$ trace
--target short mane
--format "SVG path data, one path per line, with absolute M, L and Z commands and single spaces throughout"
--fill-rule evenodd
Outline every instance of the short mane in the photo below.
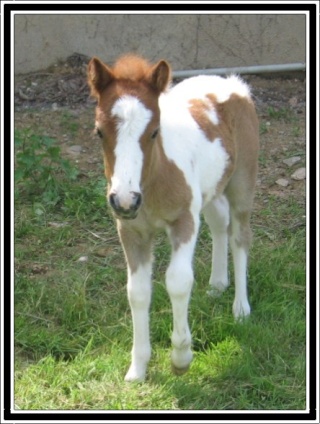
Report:
M 134 81 L 140 81 L 147 78 L 149 74 L 152 67 L 150 63 L 146 60 L 136 55 L 132 54 L 128 54 L 119 58 L 115 63 L 113 67 L 113 72 L 117 79 L 126 79 Z

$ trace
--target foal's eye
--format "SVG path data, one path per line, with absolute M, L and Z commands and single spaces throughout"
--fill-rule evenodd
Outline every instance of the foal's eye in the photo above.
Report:
M 95 131 L 95 133 L 98 137 L 102 139 L 103 137 L 103 135 L 100 129 L 96 127 L 94 133 Z
M 159 129 L 158 128 L 152 133 L 151 138 L 153 140 L 156 138 L 159 132 Z

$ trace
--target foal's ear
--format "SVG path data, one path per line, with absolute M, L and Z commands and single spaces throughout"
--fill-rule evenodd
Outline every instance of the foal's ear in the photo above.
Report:
M 91 89 L 91 93 L 94 97 L 98 97 L 101 93 L 112 81 L 114 77 L 112 70 L 106 65 L 96 57 L 93 57 L 90 61 L 88 65 L 87 70 L 88 83 Z
M 151 85 L 159 94 L 165 90 L 171 78 L 171 71 L 170 66 L 166 61 L 162 60 L 152 67 L 150 74 L 150 81 Z

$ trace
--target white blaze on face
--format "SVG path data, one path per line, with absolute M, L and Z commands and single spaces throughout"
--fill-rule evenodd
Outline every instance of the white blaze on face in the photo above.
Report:
M 117 141 L 115 149 L 115 162 L 114 173 L 111 180 L 111 192 L 116 193 L 119 199 L 121 207 L 125 208 L 129 208 L 132 203 L 132 192 L 141 193 L 140 185 L 143 163 L 143 154 L 139 141 L 147 126 L 153 113 L 143 105 L 136 97 L 130 96 L 124 96 L 116 101 L 111 111 L 112 116 L 117 117 Z

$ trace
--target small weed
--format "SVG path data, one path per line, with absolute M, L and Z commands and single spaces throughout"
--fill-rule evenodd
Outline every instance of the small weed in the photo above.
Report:
M 301 128 L 297 125 L 296 125 L 292 128 L 291 133 L 293 137 L 297 137 L 300 136 L 301 132 Z
M 74 117 L 70 112 L 66 111 L 62 114 L 61 119 L 61 126 L 66 130 L 70 132 L 73 137 L 77 132 L 79 128 L 79 123 L 75 121 Z
M 282 108 L 277 109 L 271 106 L 272 107 L 268 107 L 267 111 L 270 118 L 272 119 L 279 120 L 283 120 L 287 122 L 296 122 L 297 119 L 296 118 L 293 113 L 293 111 L 289 108 L 282 107 Z
M 260 135 L 267 133 L 269 130 L 268 126 L 265 122 L 261 122 L 260 125 L 260 131 L 259 129 Z
M 258 157 L 259 165 L 264 167 L 265 165 L 266 167 L 267 159 L 265 153 L 263 150 L 260 150 L 259 159 Z

